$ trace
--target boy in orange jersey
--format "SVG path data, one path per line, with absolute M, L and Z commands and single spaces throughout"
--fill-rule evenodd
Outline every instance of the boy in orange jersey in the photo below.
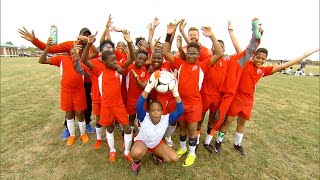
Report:
M 84 86 L 83 75 L 77 73 L 74 67 L 74 61 L 79 61 L 80 57 L 78 52 L 82 50 L 79 46 L 75 46 L 75 47 L 71 49 L 70 56 L 56 56 L 51 58 L 47 58 L 47 55 L 52 44 L 52 38 L 48 38 L 47 45 L 39 59 L 39 63 L 43 64 L 47 64 L 54 65 L 60 67 L 61 77 L 61 109 L 66 112 L 67 127 L 70 133 L 70 135 L 67 141 L 67 146 L 71 146 L 75 141 L 76 137 L 75 136 L 74 118 L 76 115 L 81 135 L 80 137 L 83 143 L 87 143 L 89 139 L 86 133 L 85 134 L 85 130 L 86 125 L 84 119 L 84 113 L 83 111 L 87 108 L 86 105 L 85 91 Z
M 136 104 L 140 95 L 145 87 L 147 83 L 147 81 L 150 76 L 145 66 L 144 65 L 148 58 L 148 52 L 141 49 L 139 49 L 136 53 L 136 57 L 132 60 L 136 63 L 130 65 L 126 70 L 125 72 L 126 78 L 127 98 L 126 105 L 126 109 L 129 115 L 129 121 L 132 131 L 134 130 L 134 122 L 136 118 Z
M 87 109 L 84 111 L 86 124 L 86 130 L 91 133 L 94 133 L 94 129 L 92 128 L 90 124 L 91 120 L 92 104 L 91 97 L 91 86 L 92 86 L 90 77 L 85 76 L 84 79 L 84 84 L 86 95 L 87 105 Z M 21 37 L 31 42 L 37 47 L 42 50 L 46 49 L 46 44 L 42 42 L 37 38 L 36 38 L 33 29 L 31 33 L 29 32 L 23 27 L 23 29 L 19 29 L 18 32 L 22 35 Z M 49 50 L 48 53 L 62 53 L 66 52 L 70 57 L 70 51 L 73 47 L 74 45 L 74 41 L 67 41 L 57 45 L 51 45 Z M 84 48 L 86 44 L 86 38 L 83 38 L 90 35 L 91 35 L 91 31 L 87 28 L 83 28 L 80 30 L 79 37 L 79 38 L 77 42 L 84 50 Z M 89 58 L 91 59 L 97 56 L 99 53 L 98 49 L 94 46 L 92 46 L 90 50 L 90 53 Z M 62 139 L 67 139 L 69 136 L 68 128 L 65 128 L 64 132 L 62 134 Z M 66 126 L 66 122 L 65 120 L 65 124 Z
M 178 76 L 179 90 L 180 96 L 183 102 L 184 102 L 185 112 L 182 117 L 179 121 L 180 129 L 180 147 L 177 152 L 179 158 L 187 152 L 186 139 L 189 134 L 189 153 L 183 165 L 184 168 L 193 164 L 196 158 L 195 149 L 196 149 L 197 137 L 196 131 L 197 129 L 197 123 L 201 120 L 202 110 L 201 98 L 200 91 L 203 79 L 203 74 L 211 68 L 217 60 L 218 61 L 223 55 L 223 51 L 215 37 L 210 27 L 202 27 L 203 34 L 211 39 L 215 47 L 217 47 L 215 56 L 214 54 L 211 59 L 208 59 L 201 62 L 198 61 L 199 55 L 200 47 L 198 43 L 194 42 L 189 43 L 187 47 L 186 57 L 186 61 L 185 61 L 173 56 L 170 52 L 171 46 L 171 37 L 175 30 L 176 30 L 177 24 L 170 23 L 167 27 L 167 34 L 166 38 L 163 52 L 169 61 L 173 63 L 178 70 Z
M 100 122 L 101 126 L 106 126 L 107 130 L 106 134 L 109 147 L 110 148 L 109 159 L 113 163 L 116 159 L 116 150 L 114 144 L 114 118 L 122 125 L 124 132 L 124 144 L 125 148 L 124 152 L 124 156 L 127 160 L 132 161 L 132 159 L 129 154 L 131 146 L 132 140 L 132 133 L 130 128 L 126 110 L 124 104 L 122 100 L 120 86 L 121 88 L 121 76 L 115 69 L 118 67 L 116 57 L 113 51 L 108 50 L 102 53 L 101 60 L 103 64 L 102 68 L 99 64 L 95 64 L 87 59 L 90 46 L 94 43 L 95 39 L 95 35 L 90 35 L 88 38 L 88 42 L 82 55 L 81 61 L 95 74 L 99 77 L 99 88 L 101 95 L 101 103 Z M 130 35 L 124 39 L 131 43 L 132 41 Z
M 102 131 L 102 127 L 100 123 L 99 124 L 100 119 L 101 107 L 101 95 L 99 87 L 99 77 L 104 65 L 101 60 L 101 57 L 98 58 L 92 59 L 91 58 L 91 62 L 96 65 L 97 68 L 100 68 L 99 74 L 95 73 L 92 73 L 91 77 L 92 81 L 92 92 L 93 110 L 93 114 L 96 115 L 96 135 L 97 139 L 94 145 L 94 149 L 100 149 L 101 147 L 102 139 L 101 135 Z M 104 40 L 102 44 L 99 46 L 101 50 L 102 53 L 108 50 L 110 51 L 114 51 L 114 44 L 109 40 Z M 131 48 L 131 52 L 129 49 L 131 57 L 135 56 L 134 52 L 133 43 L 129 41 L 128 44 L 129 48 Z M 132 62 L 134 58 L 129 58 L 129 60 L 124 63 L 120 62 L 118 62 L 124 64 L 124 68 L 128 67 Z M 127 31 L 124 31 L 123 34 L 126 41 L 129 36 L 128 37 Z M 121 68 L 116 68 L 117 72 L 121 74 L 123 70 L 120 66 L 117 66 Z M 123 85 L 126 82 L 122 82 Z
M 241 155 L 246 156 L 247 153 L 241 145 L 243 137 L 245 123 L 251 118 L 251 111 L 253 106 L 254 98 L 254 94 L 256 87 L 256 85 L 261 78 L 272 74 L 280 71 L 297 63 L 301 61 L 305 58 L 314 53 L 319 51 L 319 48 L 305 52 L 304 54 L 292 60 L 282 64 L 275 66 L 263 67 L 268 55 L 267 49 L 263 48 L 258 48 L 252 60 L 247 63 L 246 64 L 243 70 L 236 94 L 230 106 L 226 119 L 220 128 L 220 132 L 218 138 L 216 142 L 215 147 L 221 153 L 221 144 L 229 127 L 234 120 L 237 115 L 238 117 L 237 122 L 235 143 L 234 146 L 235 150 L 239 152 Z

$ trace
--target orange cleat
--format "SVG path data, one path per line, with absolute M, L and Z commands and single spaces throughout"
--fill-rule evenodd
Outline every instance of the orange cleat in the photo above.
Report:
M 102 141 L 100 140 L 96 140 L 95 144 L 94 145 L 94 149 L 96 149 L 96 150 L 101 148 L 101 145 Z
M 131 158 L 130 154 L 126 155 L 124 155 L 124 158 L 128 160 L 128 161 L 132 163 L 133 161 L 132 156 Z
M 115 162 L 116 160 L 116 152 L 110 152 L 109 155 L 109 159 L 111 162 Z
M 76 137 L 74 136 L 69 136 L 68 141 L 67 139 L 67 144 L 65 145 L 69 146 L 73 145 L 75 143 Z
M 87 134 L 84 134 L 80 136 L 81 139 L 84 144 L 88 142 L 89 140 L 89 136 L 88 138 Z

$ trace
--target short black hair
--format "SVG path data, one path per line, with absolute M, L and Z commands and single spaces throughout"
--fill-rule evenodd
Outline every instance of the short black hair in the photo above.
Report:
M 265 53 L 267 57 L 268 55 L 268 50 L 264 48 L 259 48 L 257 49 L 255 54 L 258 54 L 260 52 Z
M 194 47 L 195 48 L 199 51 L 200 51 L 200 45 L 198 43 L 194 42 L 190 42 L 187 46 L 187 51 L 190 47 Z
M 152 100 L 152 101 L 148 103 L 147 108 L 148 112 L 150 110 L 150 106 L 153 104 L 158 104 L 162 107 L 160 108 L 163 109 L 162 105 L 159 101 L 155 100 Z
M 148 52 L 144 50 L 140 49 L 136 51 L 136 56 L 141 53 L 146 55 L 148 58 Z
M 163 51 L 156 50 L 152 53 L 154 54 L 155 53 L 160 53 L 162 56 L 163 52 Z
M 115 49 L 114 43 L 110 40 L 107 39 L 103 41 L 99 46 L 100 51 L 102 51 L 103 47 L 107 44 L 110 44 L 114 50 L 114 47 Z
M 216 41 L 220 42 L 224 45 L 225 45 L 223 41 L 224 40 L 218 40 Z
M 140 37 L 136 38 L 136 40 L 135 45 L 138 46 L 138 44 L 141 40 L 145 40 L 145 38 L 143 37 Z
M 102 60 L 107 60 L 109 56 L 115 55 L 114 54 L 114 52 L 109 50 L 106 50 L 108 51 L 104 51 L 102 54 L 102 58 L 101 56 Z

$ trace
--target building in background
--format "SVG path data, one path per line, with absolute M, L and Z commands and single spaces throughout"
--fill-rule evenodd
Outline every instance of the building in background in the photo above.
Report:
M 5 43 L 1 43 L 0 48 L 0 57 L 18 57 L 18 48 L 17 46 Z

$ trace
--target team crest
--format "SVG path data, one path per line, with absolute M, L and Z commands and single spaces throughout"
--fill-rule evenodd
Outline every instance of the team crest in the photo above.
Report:
M 196 66 L 195 64 L 192 68 L 192 71 L 196 71 L 198 68 L 197 64 Z
M 261 74 L 262 73 L 262 69 L 258 68 L 260 69 L 257 69 L 257 74 Z
M 140 76 L 142 78 L 146 77 L 145 76 L 145 72 L 142 72 Z

